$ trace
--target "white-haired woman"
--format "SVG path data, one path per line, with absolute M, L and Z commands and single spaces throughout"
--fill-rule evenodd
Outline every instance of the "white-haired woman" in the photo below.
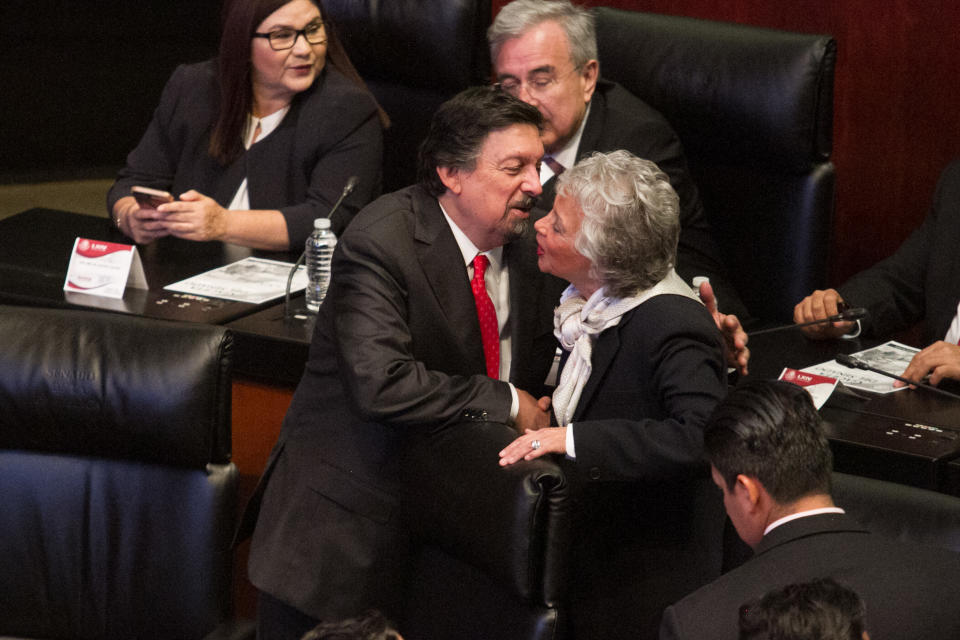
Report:
M 713 568 L 711 552 L 719 548 L 723 509 L 718 500 L 705 510 L 702 495 L 710 483 L 702 461 L 704 423 L 727 389 L 722 337 L 710 313 L 674 270 L 679 224 L 677 197 L 664 174 L 652 163 L 621 151 L 588 157 L 560 176 L 553 210 L 536 224 L 540 269 L 571 282 L 555 312 L 555 332 L 564 351 L 559 381 L 551 402 L 557 426 L 524 433 L 501 451 L 501 466 L 551 453 L 559 454 L 573 485 L 574 525 L 571 591 L 571 621 L 576 638 L 656 637 L 661 609 L 719 574 L 719 561 Z M 690 526 L 694 510 L 711 524 Z
M 666 177 L 653 163 L 620 151 L 588 157 L 560 176 L 557 199 L 552 211 L 536 223 L 539 269 L 571 282 L 555 311 L 555 330 L 565 356 L 552 404 L 558 426 L 524 434 L 502 451 L 501 465 L 552 453 L 564 454 L 594 475 L 607 479 L 637 479 L 661 475 L 699 460 L 702 450 L 702 427 L 716 403 L 725 395 L 726 385 L 721 336 L 712 317 L 674 270 L 679 224 L 676 195 Z

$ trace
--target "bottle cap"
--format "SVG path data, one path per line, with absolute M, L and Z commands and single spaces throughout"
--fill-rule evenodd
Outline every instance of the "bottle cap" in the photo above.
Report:
M 327 218 L 316 218 L 314 221 L 314 229 L 330 229 L 330 220 Z

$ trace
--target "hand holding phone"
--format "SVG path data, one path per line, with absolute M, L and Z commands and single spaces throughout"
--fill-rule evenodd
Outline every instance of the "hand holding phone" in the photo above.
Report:
M 140 186 L 133 186 L 131 189 L 131 194 L 137 201 L 141 208 L 150 208 L 155 209 L 160 205 L 166 203 L 173 202 L 174 198 L 169 192 Z

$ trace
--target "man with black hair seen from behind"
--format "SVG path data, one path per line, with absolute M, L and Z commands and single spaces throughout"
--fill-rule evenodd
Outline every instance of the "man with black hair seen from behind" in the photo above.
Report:
M 945 549 L 889 541 L 864 529 L 832 501 L 831 490 L 832 455 L 818 415 L 805 389 L 783 381 L 753 381 L 734 389 L 712 414 L 705 431 L 705 449 L 715 484 L 722 489 L 726 510 L 740 537 L 755 550 L 754 558 L 666 609 L 660 635 L 661 640 L 737 640 L 737 612 L 741 604 L 787 584 L 830 577 L 852 588 L 864 599 L 868 613 L 867 626 L 878 639 L 960 638 L 960 593 L 955 586 L 960 573 L 960 555 Z

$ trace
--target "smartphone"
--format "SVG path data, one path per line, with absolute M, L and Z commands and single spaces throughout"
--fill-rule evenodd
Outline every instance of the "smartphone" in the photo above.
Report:
M 131 189 L 131 194 L 135 198 L 142 208 L 151 208 L 155 209 L 161 204 L 175 201 L 173 197 L 169 192 L 140 186 L 133 186 Z

